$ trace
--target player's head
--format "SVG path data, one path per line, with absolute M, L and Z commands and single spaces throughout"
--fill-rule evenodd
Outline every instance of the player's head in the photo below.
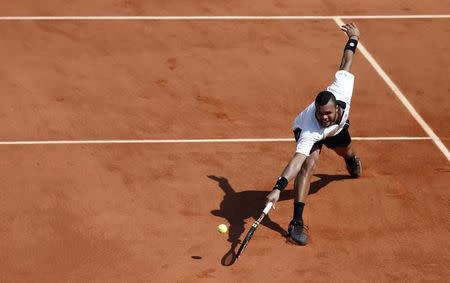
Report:
M 333 124 L 337 120 L 339 111 L 338 113 L 339 108 L 336 102 L 336 98 L 331 92 L 327 91 L 321 91 L 317 96 L 315 100 L 316 112 L 316 116 L 318 120 L 322 127 L 327 127 Z

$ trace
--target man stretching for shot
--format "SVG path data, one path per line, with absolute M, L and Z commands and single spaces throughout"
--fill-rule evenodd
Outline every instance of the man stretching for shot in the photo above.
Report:
M 324 90 L 317 95 L 315 101 L 311 104 L 295 118 L 293 129 L 297 145 L 296 152 L 278 179 L 272 191 L 266 196 L 266 203 L 271 202 L 275 205 L 289 181 L 295 177 L 294 186 L 294 207 L 293 218 L 288 227 L 288 235 L 291 241 L 300 245 L 306 245 L 308 241 L 308 236 L 306 232 L 302 216 L 306 198 L 309 192 L 311 178 L 323 145 L 333 150 L 340 156 L 344 158 L 348 172 L 354 178 L 360 177 L 362 169 L 360 159 L 356 155 L 351 143 L 351 138 L 348 130 L 349 124 L 348 120 L 354 83 L 354 75 L 350 73 L 350 69 L 360 35 L 359 29 L 353 22 L 340 27 L 348 37 L 340 67 L 336 73 L 334 82 Z

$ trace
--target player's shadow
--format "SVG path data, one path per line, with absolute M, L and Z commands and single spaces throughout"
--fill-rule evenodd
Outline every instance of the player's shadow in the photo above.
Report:
M 318 174 L 314 174 L 314 176 L 319 178 L 319 179 L 311 183 L 310 190 L 308 195 L 310 195 L 314 194 L 318 192 L 323 188 L 327 186 L 330 182 L 348 179 L 354 179 L 349 175 L 338 175 Z
M 240 237 L 245 231 L 245 220 L 249 218 L 256 220 L 261 213 L 264 207 L 266 197 L 269 191 L 253 190 L 249 190 L 238 192 L 232 187 L 227 178 L 209 175 L 207 177 L 217 182 L 224 193 L 224 196 L 219 209 L 210 211 L 215 216 L 225 218 L 230 225 L 228 233 L 228 241 L 232 244 L 229 250 L 223 257 L 221 263 L 226 266 L 233 264 L 235 260 L 236 249 L 240 242 Z M 315 174 L 319 179 L 311 183 L 309 194 L 315 194 L 323 188 L 330 182 L 345 179 L 351 178 L 350 176 L 342 175 Z M 270 218 L 268 214 L 260 224 L 279 233 L 284 237 L 287 232 L 278 223 L 273 222 Z M 293 190 L 285 190 L 281 193 L 279 201 L 285 201 L 293 198 Z

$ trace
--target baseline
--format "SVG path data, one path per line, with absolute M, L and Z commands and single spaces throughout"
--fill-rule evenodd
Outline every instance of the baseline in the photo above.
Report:
M 160 20 L 164 21 L 169 20 L 331 20 L 336 18 L 355 19 L 446 19 L 450 18 L 450 14 L 416 14 L 414 15 L 340 15 L 318 16 L 1 16 L 0 21 L 39 21 L 82 20 L 80 21 L 89 20 L 110 20 L 114 21 L 127 20 L 151 20 L 153 21 Z

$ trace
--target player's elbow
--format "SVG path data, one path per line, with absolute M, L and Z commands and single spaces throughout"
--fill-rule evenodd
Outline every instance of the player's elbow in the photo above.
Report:
M 352 64 L 351 60 L 346 60 L 348 61 L 343 61 L 341 65 L 339 70 L 343 70 L 349 72 L 350 72 L 350 71 Z
M 340 70 L 344 70 L 349 72 L 352 65 L 353 55 L 352 51 L 346 50 L 344 54 L 344 56 L 341 63 Z

